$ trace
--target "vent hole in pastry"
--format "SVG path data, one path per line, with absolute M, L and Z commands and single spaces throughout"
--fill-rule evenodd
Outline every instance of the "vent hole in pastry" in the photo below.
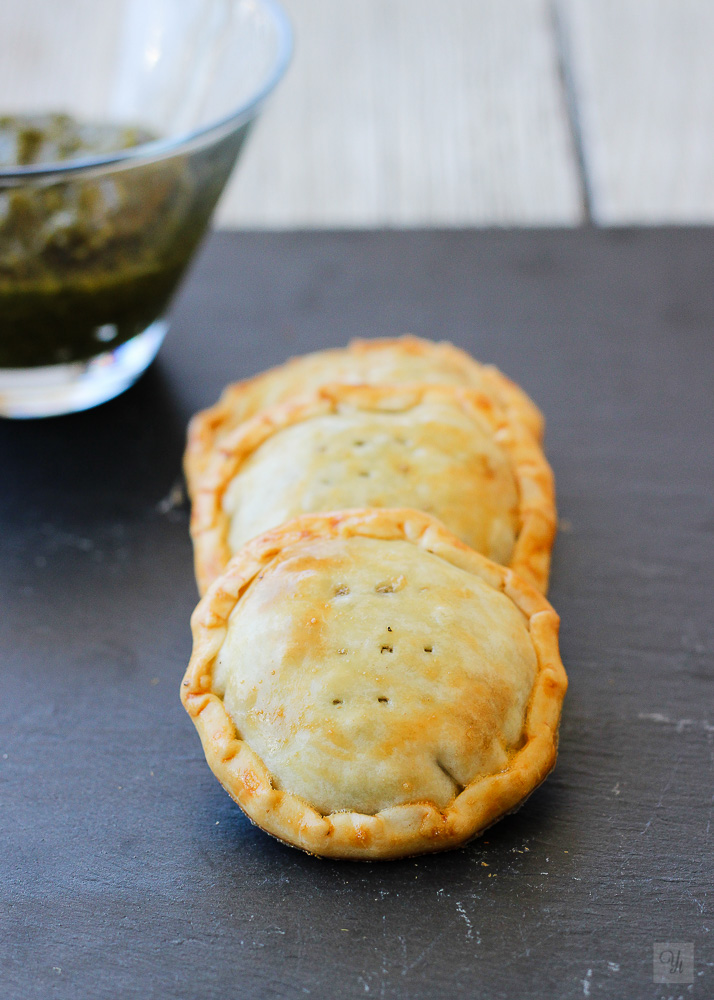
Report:
M 433 651 L 433 647 L 430 645 L 423 647 L 424 648 L 424 652 L 428 653 L 432 653 Z
M 391 627 L 389 626 L 387 626 L 387 631 L 391 632 L 393 631 Z
M 332 702 L 333 705 L 338 706 L 343 704 L 343 703 L 342 699 L 334 699 Z
M 385 704 L 389 703 L 389 698 L 385 697 L 381 696 L 383 697 L 378 697 L 378 702 L 381 703 Z
M 382 654 L 386 652 L 391 653 L 393 653 L 393 647 L 389 645 L 382 645 L 380 651 Z
M 334 592 L 335 596 L 345 596 L 350 594 L 350 588 L 345 584 L 341 584 L 336 587 Z
M 363 440 L 355 440 L 354 442 L 354 446 L 357 447 L 361 447 L 365 445 L 367 441 Z
M 400 576 L 395 578 L 384 580 L 375 585 L 375 592 L 379 594 L 389 594 L 394 593 L 404 588 L 406 584 L 406 582 L 403 576 Z

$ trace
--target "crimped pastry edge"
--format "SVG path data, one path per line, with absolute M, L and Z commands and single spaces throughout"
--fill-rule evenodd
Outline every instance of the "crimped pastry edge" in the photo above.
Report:
M 514 573 L 494 563 L 467 547 L 429 515 L 408 509 L 371 509 L 301 516 L 249 542 L 234 558 L 197 606 L 191 620 L 194 642 L 193 652 L 181 686 L 181 700 L 197 728 L 209 766 L 228 793 L 255 824 L 278 839 L 313 854 L 332 858 L 367 860 L 394 858 L 449 849 L 462 845 L 521 804 L 549 774 L 556 762 L 559 720 L 568 681 L 558 649 L 559 617 L 544 597 Z M 285 548 L 309 539 L 359 535 L 388 540 L 405 539 L 478 576 L 510 598 L 526 618 L 537 657 L 537 672 L 525 716 L 524 743 L 503 771 L 470 782 L 443 811 L 429 801 L 395 806 L 373 815 L 345 812 L 323 815 L 295 794 L 273 787 L 270 773 L 262 760 L 239 735 L 223 703 L 212 690 L 213 665 L 225 638 L 229 614 L 257 574 Z
M 193 499 L 191 523 L 196 578 L 200 594 L 204 593 L 212 581 L 222 573 L 232 556 L 228 543 L 229 519 L 223 508 L 223 497 L 231 481 L 247 458 L 274 433 L 305 420 L 337 411 L 342 404 L 367 411 L 402 412 L 422 403 L 432 401 L 452 403 L 477 418 L 484 417 L 493 429 L 495 441 L 502 447 L 510 460 L 518 490 L 519 529 L 509 567 L 543 593 L 547 592 L 552 548 L 557 526 L 554 477 L 541 448 L 529 432 L 504 409 L 499 408 L 482 392 L 468 387 L 423 383 L 395 385 L 349 385 L 337 383 L 323 386 L 311 393 L 293 398 L 265 409 L 224 437 Z
M 260 411 L 271 388 L 282 379 L 288 384 L 292 373 L 298 373 L 306 358 L 314 360 L 352 355 L 356 357 L 394 348 L 408 355 L 434 358 L 435 363 L 440 357 L 483 381 L 497 400 L 541 442 L 544 434 L 544 419 L 542 413 L 523 389 L 492 365 L 483 365 L 466 352 L 447 341 L 434 342 L 408 334 L 398 338 L 353 339 L 345 348 L 334 348 L 292 358 L 283 364 L 245 380 L 227 385 L 216 404 L 195 414 L 189 423 L 184 461 L 184 469 L 189 496 L 193 496 L 210 462 L 212 453 L 224 435 Z M 329 383 L 336 381 L 327 371 L 324 382 Z M 294 394 L 294 386 L 286 396 Z

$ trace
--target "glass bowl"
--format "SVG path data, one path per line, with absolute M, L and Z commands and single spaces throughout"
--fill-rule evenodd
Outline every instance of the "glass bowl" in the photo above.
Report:
M 270 0 L 86 0 L 30 0 L 0 12 L 0 414 L 13 417 L 46 416 L 89 408 L 124 391 L 154 359 L 167 330 L 166 308 L 204 232 L 248 132 L 265 99 L 285 72 L 291 49 L 291 30 L 282 9 Z M 38 53 L 30 66 L 27 52 Z

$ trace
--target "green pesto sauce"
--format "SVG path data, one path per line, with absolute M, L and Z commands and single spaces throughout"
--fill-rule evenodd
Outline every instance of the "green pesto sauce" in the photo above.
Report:
M 149 164 L 142 164 L 73 177 L 59 183 L 28 182 L 19 187 L 4 186 L 0 175 L 0 368 L 27 367 L 89 359 L 134 337 L 161 315 L 203 232 L 244 136 L 244 131 L 209 148 Z M 58 162 L 130 148 L 155 137 L 139 127 L 82 124 L 66 115 L 54 114 L 32 117 L 0 117 L 0 170 L 22 165 Z

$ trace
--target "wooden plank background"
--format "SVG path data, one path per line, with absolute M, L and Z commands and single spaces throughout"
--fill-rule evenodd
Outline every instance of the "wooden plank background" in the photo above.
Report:
M 580 215 L 578 182 L 557 66 L 557 54 L 546 0 L 447 0 L 438 4 L 425 0 L 287 0 L 297 36 L 293 68 L 261 124 L 221 213 L 222 220 L 253 225 L 382 225 L 528 223 L 573 223 Z
M 709 0 L 567 0 L 559 5 L 584 152 L 584 162 L 595 221 L 602 224 L 710 222 L 714 221 L 714 4 Z
M 641 224 L 714 221 L 714 59 L 714 4 L 709 0 L 438 0 L 283 0 L 295 27 L 296 47 L 292 66 L 254 133 L 216 216 L 219 226 L 257 228 L 515 225 Z M 75 36 L 90 19 L 68 12 L 88 0 L 59 5 L 55 0 L 5 0 L 0 5 L 0 27 L 5 55 L 0 69 L 0 107 L 12 105 L 12 96 L 37 87 L 37 60 L 61 61 L 63 37 Z M 102 0 L 108 32 L 113 30 L 119 0 Z M 87 66 L 64 69 L 80 83 Z M 43 25 L 47 44 L 28 43 Z M 91 63 L 92 38 L 88 35 L 86 49 Z

